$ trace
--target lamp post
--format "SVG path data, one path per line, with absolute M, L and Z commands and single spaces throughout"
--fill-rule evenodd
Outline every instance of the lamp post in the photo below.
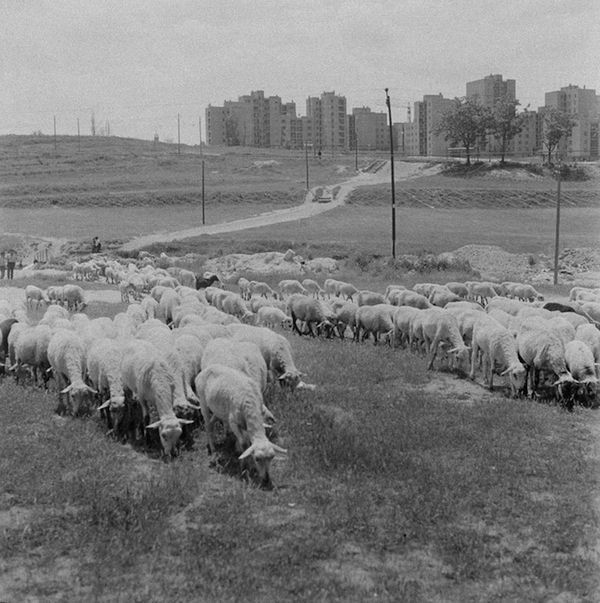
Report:
M 306 185 L 307 193 L 310 189 L 309 182 L 309 172 L 308 151 L 308 142 L 305 142 L 305 156 L 306 176 Z
M 354 131 L 355 141 L 355 171 L 359 172 L 358 171 L 358 139 L 356 130 Z
M 557 185 L 557 194 L 556 217 L 555 240 L 554 263 L 554 269 L 553 284 L 558 285 L 558 267 L 559 245 L 560 221 L 561 184 L 561 170 L 562 166 L 560 158 L 558 162 Z
M 388 110 L 389 122 L 390 144 L 391 179 L 392 205 L 392 257 L 396 259 L 396 217 L 395 194 L 394 160 L 393 145 L 393 132 L 391 108 L 390 97 L 389 98 L 388 88 L 385 89 L 386 97 L 386 103 Z

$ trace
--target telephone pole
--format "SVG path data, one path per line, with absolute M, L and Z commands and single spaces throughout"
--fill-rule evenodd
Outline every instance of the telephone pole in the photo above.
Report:
M 56 155 L 57 147 L 57 143 L 56 124 L 56 116 L 53 117 L 53 121 L 54 141 L 54 151 Z
M 558 268 L 559 246 L 560 218 L 561 189 L 561 171 L 562 165 L 559 159 L 558 165 L 557 180 L 557 196 L 556 217 L 555 240 L 554 265 L 554 271 L 553 284 L 558 285 Z
M 308 142 L 305 142 L 305 155 L 306 175 L 306 185 L 307 193 L 310 189 L 309 184 L 309 172 L 308 151 Z
M 80 122 L 78 117 L 77 120 L 77 127 L 78 145 L 78 150 L 80 153 L 81 149 L 80 130 Z
M 177 119 L 177 125 L 178 137 L 177 154 L 180 155 L 180 115 L 178 112 Z
M 385 89 L 386 97 L 386 103 L 388 110 L 389 123 L 390 143 L 391 178 L 392 206 L 392 257 L 396 259 L 396 216 L 395 193 L 394 159 L 393 146 L 393 130 L 391 108 L 390 97 L 388 92 L 388 88 Z

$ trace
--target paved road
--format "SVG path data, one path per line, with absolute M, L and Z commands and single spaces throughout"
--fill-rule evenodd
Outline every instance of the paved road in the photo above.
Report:
M 313 188 L 306 196 L 304 203 L 295 207 L 276 210 L 248 218 L 218 224 L 199 226 L 168 233 L 157 233 L 136 237 L 122 246 L 123 250 L 131 251 L 154 243 L 167 242 L 199 236 L 204 234 L 211 235 L 248 229 L 308 218 L 325 212 L 342 205 L 351 191 L 358 187 L 363 186 L 386 183 L 390 180 L 390 166 L 388 161 L 385 166 L 375 173 L 362 173 L 344 182 L 326 187 L 320 186 Z M 395 162 L 395 181 L 412 179 L 439 171 L 438 167 L 432 167 L 426 163 L 408 162 Z M 331 196 L 331 191 L 337 186 L 341 187 L 333 201 L 326 203 L 318 203 L 312 201 L 317 188 L 324 188 L 323 197 Z

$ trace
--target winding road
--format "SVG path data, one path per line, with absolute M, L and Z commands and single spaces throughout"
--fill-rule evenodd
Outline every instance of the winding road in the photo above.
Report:
M 335 185 L 315 187 L 308 192 L 303 203 L 295 207 L 272 211 L 248 218 L 211 225 L 202 225 L 173 232 L 155 233 L 134 238 L 122 246 L 122 250 L 131 251 L 154 243 L 169 242 L 199 236 L 204 234 L 211 235 L 237 231 L 303 219 L 312 217 L 343 205 L 348 195 L 357 187 L 387 183 L 390 179 L 390 165 L 387 161 L 384 166 L 375 173 L 363 172 L 344 182 Z M 395 171 L 395 181 L 408 180 L 439 172 L 439 167 L 425 163 L 400 161 L 394 163 Z M 332 190 L 340 187 L 334 199 L 326 203 L 313 202 L 316 189 L 323 189 L 322 197 L 332 197 Z

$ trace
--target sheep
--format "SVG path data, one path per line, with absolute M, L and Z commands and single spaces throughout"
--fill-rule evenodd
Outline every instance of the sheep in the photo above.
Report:
M 221 283 L 220 278 L 215 274 L 207 275 L 209 276 L 196 274 L 195 277 L 195 288 L 198 290 L 202 289 L 206 289 L 206 288 L 214 285 L 214 283 Z
M 594 358 L 594 354 L 588 345 L 582 341 L 578 340 L 572 340 L 565 345 L 565 361 L 569 371 L 577 383 L 577 387 L 573 394 L 574 401 L 585 406 L 590 406 L 595 402 L 598 379 L 596 375 L 596 366 Z
M 429 297 L 429 300 L 432 305 L 444 308 L 448 303 L 457 302 L 462 301 L 462 297 L 451 292 L 447 287 L 443 286 L 439 286 L 432 290 Z
M 432 283 L 417 283 L 413 286 L 412 291 L 427 298 L 428 298 L 432 291 L 438 284 Z
M 100 398 L 99 410 L 108 409 L 109 427 L 114 433 L 118 433 L 122 424 L 126 409 L 121 373 L 121 367 L 124 348 L 123 344 L 114 339 L 108 338 L 99 338 L 93 342 L 88 350 L 86 360 L 88 377 L 93 388 L 98 391 Z
M 594 362 L 596 363 L 597 375 L 600 379 L 600 332 L 594 325 L 588 324 L 581 325 L 576 328 L 576 339 L 587 344 L 591 350 L 594 358 Z
M 287 279 L 279 282 L 278 287 L 282 299 L 290 296 L 294 294 L 299 294 L 306 295 L 308 292 L 302 285 L 299 281 L 292 279 Z
M 118 285 L 118 289 L 121 297 L 121 302 L 125 303 L 129 303 L 131 297 L 134 297 L 135 292 L 133 287 L 128 280 L 121 280 Z
M 21 321 L 20 322 L 15 320 L 15 322 L 11 327 L 5 339 L 7 347 L 7 351 L 6 358 L 8 358 L 8 364 L 7 368 L 11 368 L 17 363 L 16 354 L 16 346 L 19 338 L 22 333 L 31 328 L 28 323 Z
M 325 297 L 325 291 L 321 287 L 318 282 L 312 279 L 307 279 L 303 280 L 301 284 L 306 289 L 307 293 L 318 299 L 320 297 Z
M 27 285 L 25 289 L 25 296 L 26 304 L 28 308 L 33 308 L 34 301 L 37 309 L 42 302 L 48 304 L 50 303 L 44 293 L 39 287 L 32 285 Z
M 277 295 L 275 291 L 266 283 L 258 281 L 251 281 L 250 286 L 250 295 L 256 295 L 260 297 L 277 299 Z
M 446 285 L 447 289 L 456 295 L 465 300 L 468 296 L 468 289 L 464 283 L 456 282 L 447 282 Z
M 145 296 L 140 303 L 140 308 L 145 314 L 148 320 L 154 318 L 158 315 L 159 304 L 153 297 L 149 296 Z
M 173 315 L 176 307 L 180 305 L 180 298 L 175 290 L 168 289 L 162 293 L 159 303 L 159 310 L 158 315 L 164 320 L 167 325 L 173 322 Z
M 386 287 L 386 290 L 384 294 L 385 302 L 386 303 L 390 303 L 389 298 L 392 293 L 396 291 L 406 290 L 406 287 L 402 285 L 397 285 L 391 284 Z
M 353 301 L 354 295 L 358 294 L 358 289 L 353 285 L 349 283 L 343 282 L 338 282 L 336 288 L 336 295 L 340 296 L 344 298 L 348 301 Z
M 293 360 L 290 344 L 286 338 L 266 328 L 238 324 L 227 327 L 232 338 L 237 341 L 247 341 L 257 344 L 269 369 L 270 380 L 276 379 L 281 385 L 295 389 L 304 386 L 301 380 L 302 374 L 296 367 Z
M 15 364 L 8 369 L 14 371 L 18 383 L 21 367 L 25 365 L 31 368 L 35 384 L 38 385 L 38 370 L 42 376 L 44 388 L 47 388 L 47 382 L 49 378 L 49 374 L 48 370 L 50 366 L 47 354 L 48 345 L 52 335 L 52 329 L 47 325 L 42 325 L 38 324 L 37 326 L 24 328 L 18 336 L 14 344 L 14 354 Z
M 191 332 L 177 332 L 173 344 L 174 348 L 178 352 L 181 362 L 184 384 L 193 390 L 195 378 L 202 368 L 202 357 L 205 350 L 205 346 L 198 337 L 194 336 Z M 206 339 L 206 346 L 213 339 Z
M 450 350 L 445 350 L 454 360 L 455 367 L 459 370 L 464 370 L 468 361 L 469 357 L 470 348 L 465 345 L 459 329 L 457 319 L 450 313 L 444 311 L 440 311 L 436 309 L 425 310 L 422 316 L 423 323 L 423 336 L 426 351 L 430 356 L 428 366 L 429 370 L 433 369 L 434 362 L 440 345 L 450 346 Z
M 491 391 L 493 387 L 493 378 L 495 372 L 501 375 L 508 375 L 512 396 L 517 397 L 524 387 L 526 376 L 526 369 L 519 359 L 516 341 L 509 331 L 492 317 L 483 315 L 475 322 L 473 329 L 470 378 L 474 381 L 476 368 L 483 361 L 484 382 Z
M 69 284 L 64 286 L 63 291 L 63 298 L 69 310 L 82 311 L 87 305 L 85 298 L 83 289 L 77 285 L 71 285 Z
M 600 323 L 600 302 L 583 302 L 580 306 L 581 313 L 585 316 L 589 317 L 592 321 L 596 323 Z
M 397 308 L 389 304 L 371 305 L 359 306 L 356 313 L 355 322 L 354 341 L 361 341 L 361 328 L 363 341 L 369 334 L 373 334 L 374 344 L 377 344 L 379 334 L 383 335 L 387 337 L 389 343 L 391 344 L 394 330 L 393 315 Z
M 59 397 L 57 412 L 61 412 L 65 407 L 62 402 L 62 395 L 67 394 L 66 408 L 72 415 L 77 415 L 87 402 L 89 398 L 89 393 L 98 393 L 84 382 L 85 364 L 85 350 L 83 342 L 79 336 L 74 332 L 66 330 L 59 330 L 53 334 L 49 342 L 47 351 L 48 359 L 58 385 Z
M 561 316 L 556 316 L 548 320 L 548 327 L 556 333 L 559 337 L 565 346 L 570 340 L 571 342 L 575 337 L 576 333 L 575 329 L 571 323 L 567 321 Z
M 222 310 L 228 314 L 236 317 L 242 321 L 248 323 L 253 322 L 255 317 L 254 313 L 249 310 L 241 296 L 231 292 L 222 302 Z
M 443 308 L 446 310 L 471 310 L 481 312 L 485 312 L 485 309 L 481 305 L 476 302 L 469 301 L 465 300 L 450 302 Z
M 336 325 L 340 339 L 344 339 L 345 333 L 348 327 L 353 333 L 356 325 L 356 312 L 358 309 L 358 305 L 353 302 L 337 300 L 332 303 L 331 307 L 335 318 L 332 320 Z
M 182 286 L 190 287 L 195 289 L 197 283 L 196 276 L 191 270 L 181 269 L 177 278 Z
M 362 290 L 358 292 L 356 302 L 358 306 L 359 306 L 385 304 L 386 302 L 384 295 L 379 293 L 366 290 Z
M 241 297 L 245 300 L 249 300 L 251 296 L 250 287 L 250 281 L 244 277 L 240 277 L 237 282 L 240 292 Z
M 46 296 L 50 304 L 64 304 L 64 286 L 49 286 L 46 290 Z
M 323 332 L 328 336 L 333 329 L 332 316 L 326 310 L 324 303 L 302 294 L 294 294 L 289 297 L 287 306 L 292 322 L 292 330 L 301 335 L 303 334 L 298 327 L 298 320 L 305 322 L 307 332 L 312 336 L 316 336 Z M 315 324 L 315 330 L 312 329 Z
M 568 410 L 572 410 L 572 392 L 574 388 L 574 380 L 567 368 L 565 358 L 565 346 L 558 336 L 547 328 L 535 328 L 523 331 L 517 336 L 518 354 L 526 368 L 526 379 L 524 389 L 526 393 L 528 384 L 533 397 L 538 387 L 541 370 L 548 371 L 555 375 L 556 379 L 553 384 L 555 391 L 556 398 L 564 404 Z
M 493 283 L 482 281 L 481 282 L 475 281 L 469 281 L 465 283 L 467 289 L 469 298 L 479 302 L 484 306 L 486 305 L 489 299 L 498 296 L 493 286 Z
M 335 279 L 329 278 L 324 281 L 323 288 L 324 291 L 330 299 L 333 296 L 339 296 L 339 288 L 343 283 Z
M 410 325 L 412 320 L 416 314 L 422 312 L 420 309 L 409 306 L 402 306 L 397 308 L 393 315 L 393 323 L 394 327 L 393 336 L 393 345 L 395 346 L 399 344 L 404 348 L 408 344 L 410 336 Z
M 8 342 L 8 338 L 12 329 L 15 325 L 19 323 L 18 319 L 10 317 L 0 321 L 0 360 L 3 364 L 3 368 L 9 353 Z
M 175 380 L 170 367 L 159 351 L 147 342 L 136 341 L 129 344 L 124 353 L 121 368 L 121 377 L 126 395 L 130 393 L 136 396 L 142 411 L 142 423 L 146 430 L 158 429 L 163 454 L 168 457 L 175 455 L 178 443 L 182 433 L 182 425 L 191 423 L 194 421 L 178 418 L 174 412 Z
M 286 450 L 269 441 L 266 434 L 261 411 L 262 405 L 262 395 L 256 383 L 242 372 L 223 365 L 212 365 L 202 371 L 196 380 L 196 387 L 200 400 L 201 409 L 206 428 L 209 450 L 212 454 L 215 450 L 215 446 L 212 427 L 215 417 L 222 421 L 227 431 L 231 431 L 235 436 L 240 461 L 251 456 L 256 466 L 261 486 L 267 488 L 271 487 L 271 479 L 269 473 L 271 462 L 277 452 L 286 453 Z
M 422 309 L 426 309 L 431 307 L 431 304 L 425 296 L 417 292 L 408 290 L 400 291 L 394 296 L 394 305 L 403 306 L 410 306 Z
M 543 301 L 544 297 L 532 286 L 528 284 L 522 284 L 518 283 L 509 288 L 509 293 L 511 296 L 523 301 L 531 302 L 536 301 Z
M 292 328 L 292 319 L 281 310 L 271 306 L 261 306 L 256 313 L 256 325 L 274 328 L 277 326 L 288 328 Z
M 525 307 L 526 307 L 524 303 L 518 300 L 510 299 L 506 297 L 498 296 L 494 298 L 489 300 L 486 306 L 486 311 L 490 311 L 493 309 L 500 309 L 510 314 L 515 316 Z
M 13 329 L 9 338 L 10 355 L 12 364 L 8 370 L 14 372 L 16 383 L 18 383 L 24 366 L 31 368 L 36 385 L 37 383 L 37 370 L 35 366 L 35 348 L 36 342 L 35 327 L 24 325 L 22 327 Z M 45 324 L 43 328 L 50 329 Z

